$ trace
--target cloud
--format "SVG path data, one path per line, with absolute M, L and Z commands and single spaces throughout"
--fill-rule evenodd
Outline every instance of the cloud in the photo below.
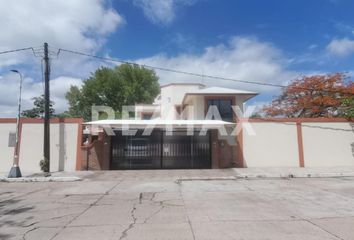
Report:
M 0 79 L 0 86 L 7 86 L 0 88 L 0 96 L 7 96 L 1 99 L 0 106 L 1 117 L 6 117 L 15 116 L 17 112 L 18 97 L 19 91 L 19 78 L 17 74 L 10 74 L 3 75 Z M 81 79 L 69 77 L 58 77 L 50 81 L 51 99 L 55 103 L 54 107 L 56 113 L 60 113 L 67 109 L 67 103 L 65 97 L 66 92 L 68 91 L 71 85 L 80 86 L 82 83 Z M 24 77 L 22 93 L 22 110 L 29 109 L 33 107 L 33 102 L 32 98 L 40 96 L 43 92 L 44 86 L 42 81 L 36 81 L 32 78 L 28 77 Z
M 56 65 L 54 73 L 64 72 L 75 76 L 89 73 L 92 70 L 91 65 L 99 66 L 97 61 L 79 56 L 72 55 L 64 57 L 62 52 L 57 60 L 55 55 L 59 48 L 64 48 L 91 53 L 95 53 L 101 50 L 109 34 L 114 32 L 118 27 L 123 25 L 125 21 L 113 8 L 108 5 L 109 1 L 99 0 L 74 0 L 68 1 L 46 0 L 19 0 L 17 1 L 0 1 L 0 30 L 1 28 L 0 40 L 1 44 L 0 51 L 15 49 L 26 47 L 34 47 L 39 50 L 42 49 L 43 42 L 48 42 L 53 61 Z M 0 55 L 0 69 L 6 67 L 17 64 L 24 64 L 31 70 L 35 64 L 41 63 L 33 55 L 31 51 L 6 54 Z M 41 76 L 37 73 L 36 77 Z
M 269 101 L 254 101 L 256 102 L 248 103 L 246 101 L 245 109 L 245 113 L 244 111 L 245 117 L 251 117 L 255 115 L 259 115 L 260 117 L 264 117 L 264 113 L 262 111 L 263 108 L 269 104 Z
M 290 60 L 285 57 L 281 50 L 266 42 L 262 42 L 254 38 L 248 37 L 234 37 L 226 44 L 222 44 L 205 48 L 202 54 L 183 54 L 172 57 L 169 57 L 163 54 L 159 54 L 152 57 L 138 60 L 139 63 L 154 66 L 161 66 L 182 71 L 191 72 L 207 75 L 212 75 L 236 79 L 266 83 L 281 84 L 285 84 L 299 74 L 286 68 Z M 171 82 L 201 82 L 204 80 L 204 84 L 237 88 L 256 91 L 273 91 L 278 90 L 273 88 L 227 81 L 196 77 L 157 70 L 157 72 L 160 77 L 160 82 L 163 84 Z
M 20 0 L 16 1 L 0 1 L 0 27 L 3 33 L 0 35 L 1 49 L 7 49 L 20 48 L 26 46 L 39 46 L 45 41 L 56 46 L 65 46 L 77 49 L 90 51 L 99 47 L 102 40 L 124 22 L 123 18 L 113 9 L 105 7 L 104 1 L 100 0 L 76 0 L 68 1 L 46 0 Z
M 354 53 L 354 40 L 351 40 L 347 38 L 342 38 L 344 39 L 333 39 L 327 46 L 327 48 L 326 48 L 329 53 L 336 56 L 343 57 L 350 55 L 353 53 Z
M 145 16 L 152 22 L 156 24 L 161 24 L 166 25 L 170 23 L 174 20 L 176 15 L 176 11 L 179 7 L 186 6 L 190 6 L 194 4 L 197 0 L 134 0 L 133 2 L 136 6 L 140 7 L 143 11 Z
M 0 38 L 0 51 L 8 50 L 26 47 L 34 47 L 38 49 L 42 46 L 44 41 L 48 42 L 52 57 L 51 62 L 51 97 L 55 102 L 56 112 L 60 112 L 66 109 L 67 105 L 64 96 L 70 85 L 80 85 L 82 79 L 98 67 L 105 64 L 95 60 L 62 52 L 57 59 L 55 55 L 58 47 L 91 53 L 96 53 L 101 50 L 109 35 L 125 23 L 121 15 L 111 7 L 109 0 L 72 0 L 68 1 L 46 0 L 19 0 L 17 1 L 0 1 L 0 27 L 1 31 Z M 23 52 L 0 55 L 0 94 L 7 97 L 0 99 L 0 111 L 1 117 L 8 116 L 15 116 L 17 103 L 18 83 L 18 76 L 14 74 L 8 74 L 8 69 L 15 68 L 21 71 L 25 76 L 23 88 L 23 108 L 33 107 L 31 98 L 44 94 L 41 79 L 41 59 L 34 57 L 31 51 Z

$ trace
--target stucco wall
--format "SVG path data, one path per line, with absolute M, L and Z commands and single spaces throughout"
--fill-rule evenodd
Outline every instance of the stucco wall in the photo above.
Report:
M 194 113 L 193 119 L 196 119 L 201 120 L 205 118 L 205 105 L 204 96 L 193 96 L 193 105 L 192 105 L 194 108 L 193 114 Z
M 51 159 L 50 166 L 50 171 L 74 171 L 76 166 L 78 125 L 74 123 L 52 123 L 50 127 L 50 155 Z M 21 148 L 20 155 L 20 165 L 21 171 L 32 172 L 36 172 L 40 171 L 39 162 L 43 157 L 43 124 L 33 123 L 27 123 L 22 126 Z
M 297 132 L 296 123 L 287 123 L 265 122 L 253 122 L 255 123 L 250 123 L 256 135 L 252 136 L 243 125 L 243 147 L 244 167 L 298 167 L 299 165 L 298 145 L 297 138 Z
M 81 148 L 77 144 L 81 144 L 82 129 L 81 127 L 82 119 L 68 118 L 64 119 L 52 118 L 50 126 L 50 154 L 51 159 L 50 166 L 50 171 L 75 171 L 77 167 L 77 159 L 81 158 L 81 151 L 77 150 Z M 20 136 L 19 141 L 20 145 L 19 152 L 19 162 L 20 168 L 23 173 L 40 172 L 39 162 L 43 159 L 43 120 L 39 119 L 32 119 L 22 118 L 20 125 Z M 8 172 L 12 166 L 13 160 L 14 147 L 8 147 L 9 131 L 15 131 L 16 125 L 16 119 L 0 119 L 0 172 Z
M 161 88 L 161 107 L 162 105 L 161 113 L 161 117 L 164 119 L 175 119 L 176 115 L 174 111 L 175 105 L 181 105 L 184 97 L 185 93 L 192 91 L 198 90 L 200 87 L 200 85 L 172 85 Z
M 340 166 L 354 166 L 354 123 L 339 122 L 337 123 L 326 122 L 324 123 L 302 123 L 302 128 L 304 151 L 304 157 L 305 167 L 317 167 Z
M 11 132 L 15 132 L 16 128 L 16 124 L 14 123 L 4 123 L 0 124 L 0 172 L 5 172 L 9 171 L 13 163 L 14 147 L 8 147 L 9 133 Z

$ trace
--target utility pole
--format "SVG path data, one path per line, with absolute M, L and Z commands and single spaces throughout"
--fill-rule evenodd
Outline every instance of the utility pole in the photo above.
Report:
M 43 151 L 44 155 L 44 161 L 48 161 L 48 172 L 50 172 L 50 110 L 49 112 L 50 106 L 50 91 L 49 86 L 50 72 L 49 59 L 48 48 L 48 44 L 44 42 L 44 59 L 43 57 L 44 63 L 44 76 L 45 86 L 44 99 L 45 103 L 44 116 L 44 147 Z

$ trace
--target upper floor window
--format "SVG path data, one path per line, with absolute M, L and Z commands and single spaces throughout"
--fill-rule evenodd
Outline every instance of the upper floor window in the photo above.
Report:
M 142 113 L 141 115 L 141 119 L 144 120 L 151 120 L 151 119 L 153 115 L 153 113 Z
M 208 99 L 207 102 L 207 108 L 208 106 L 207 112 L 210 106 L 216 106 L 220 114 L 222 120 L 230 122 L 234 121 L 233 120 L 232 99 Z M 214 120 L 214 117 L 213 118 Z

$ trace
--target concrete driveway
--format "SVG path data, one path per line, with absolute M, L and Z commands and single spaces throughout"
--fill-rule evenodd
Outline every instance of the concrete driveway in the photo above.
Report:
M 314 178 L 292 179 L 232 180 L 233 170 L 184 170 L 182 171 L 129 171 L 99 172 L 86 176 L 84 180 L 79 182 L 0 183 L 0 239 L 32 239 L 37 240 L 46 239 L 78 239 L 82 240 L 97 239 L 159 239 L 163 240 L 172 239 L 272 239 L 354 239 L 354 178 Z

